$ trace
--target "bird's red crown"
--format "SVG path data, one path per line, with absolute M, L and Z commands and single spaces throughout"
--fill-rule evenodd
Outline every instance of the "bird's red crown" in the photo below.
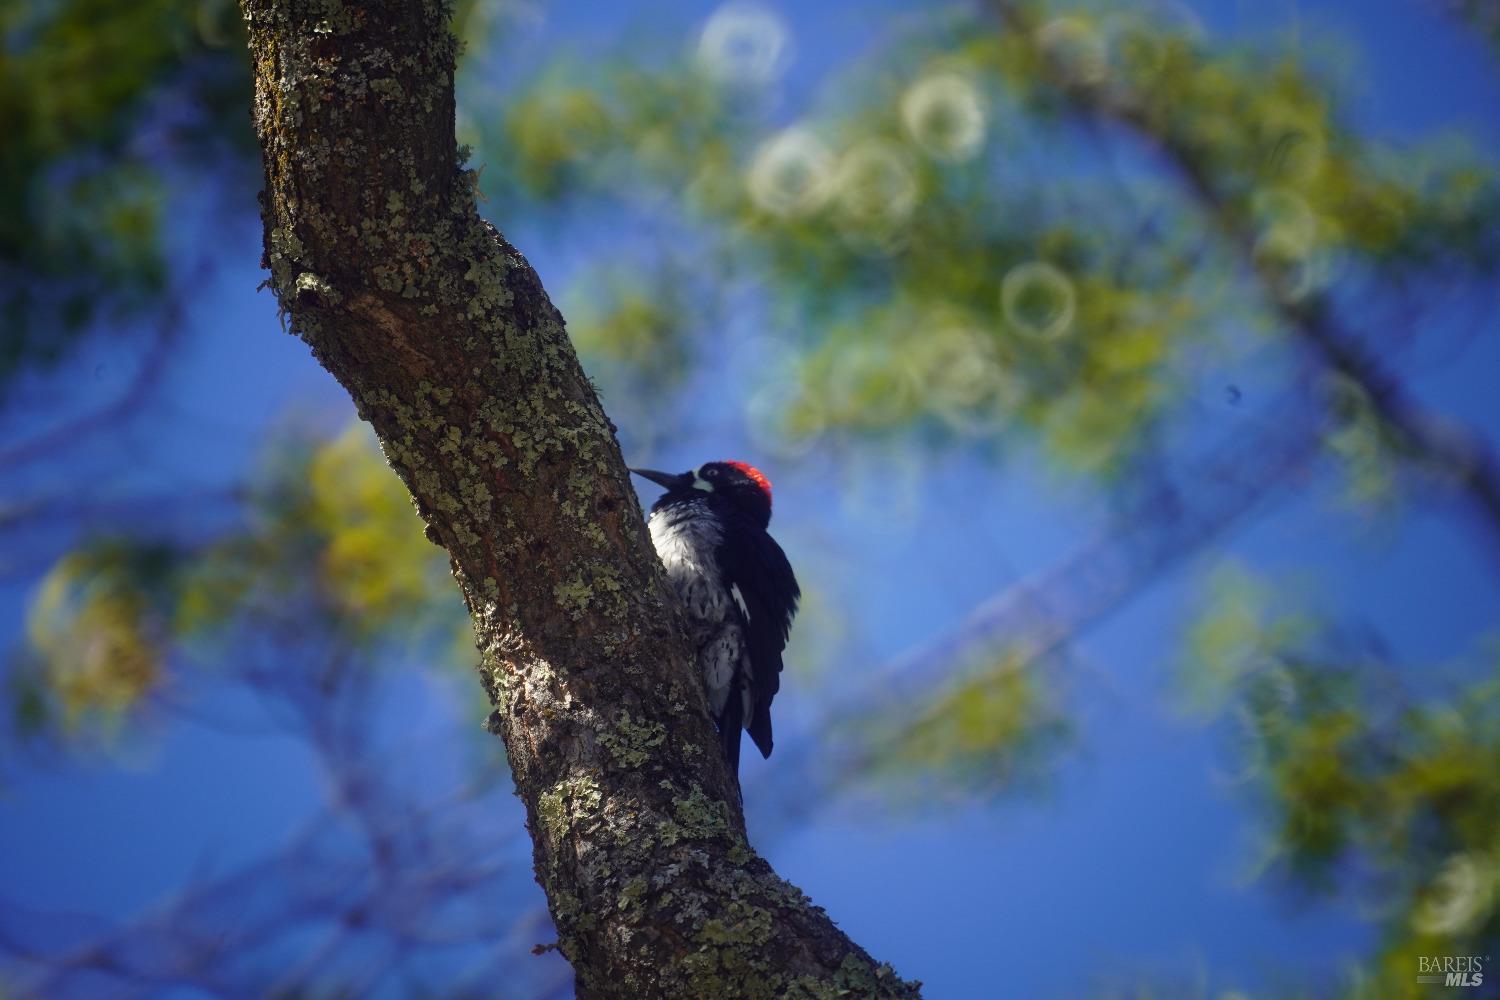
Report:
M 760 471 L 747 463 L 736 461 L 725 461 L 724 464 L 736 468 L 759 486 L 765 495 L 768 503 L 772 501 L 772 485 L 769 479 Z

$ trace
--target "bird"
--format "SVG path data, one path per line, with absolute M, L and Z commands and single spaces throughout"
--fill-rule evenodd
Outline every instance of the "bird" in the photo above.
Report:
M 688 616 L 697 666 L 706 686 L 709 705 L 731 775 L 738 781 L 742 729 L 747 731 L 762 756 L 769 759 L 774 744 L 770 708 L 779 689 L 782 659 L 801 594 L 787 555 L 768 532 L 772 506 L 772 486 L 767 477 L 751 465 L 736 461 L 713 461 L 679 475 L 634 467 L 630 471 L 666 489 L 652 506 L 647 523 L 652 543 Z

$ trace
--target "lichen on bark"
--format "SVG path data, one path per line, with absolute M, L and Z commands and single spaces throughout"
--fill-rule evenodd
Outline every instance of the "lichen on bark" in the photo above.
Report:
M 582 997 L 915 997 L 917 989 L 871 958 L 749 848 L 736 789 L 724 766 L 674 601 L 650 546 L 613 430 L 568 341 L 564 324 L 527 261 L 475 212 L 475 174 L 463 166 L 454 137 L 454 44 L 446 4 L 429 0 L 352 5 L 336 0 L 242 0 L 256 82 L 254 116 L 265 166 L 265 266 L 290 326 L 346 389 L 408 490 L 432 540 L 445 548 L 473 621 L 482 680 L 495 706 L 491 727 L 504 739 L 534 847 L 534 864 Z

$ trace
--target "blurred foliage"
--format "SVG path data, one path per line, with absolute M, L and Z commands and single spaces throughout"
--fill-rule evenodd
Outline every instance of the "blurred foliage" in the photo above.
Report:
M 1330 418 L 1323 439 L 1324 445 L 1343 470 L 1347 497 L 1357 506 L 1369 509 L 1392 506 L 1398 498 L 1396 484 L 1399 461 L 1406 450 L 1383 420 L 1365 387 L 1345 376 L 1336 375 L 1329 378 L 1324 393 Z
M 93 319 L 138 311 L 154 302 L 167 280 L 169 266 L 160 243 L 165 190 L 180 174 L 223 177 L 225 164 L 249 161 L 255 147 L 245 117 L 251 90 L 237 5 L 223 0 L 151 0 L 123 5 L 100 0 L 62 0 L 56 3 L 0 2 L 0 211 L 0 390 L 23 366 L 55 364 Z
M 0 233 L 0 400 L 9 381 L 22 370 L 55 366 L 95 320 L 104 320 L 112 331 L 130 327 L 121 321 L 155 308 L 183 261 L 167 259 L 164 223 L 185 190 L 200 198 L 227 186 L 236 209 L 248 203 L 259 178 L 259 154 L 249 120 L 251 82 L 240 10 L 234 0 L 48 0 L 0 0 Z M 455 29 L 462 38 L 498 33 L 472 0 L 455 6 Z
M 357 424 L 331 440 L 309 444 L 292 435 L 281 442 L 250 489 L 244 526 L 201 545 L 167 545 L 140 539 L 107 538 L 85 543 L 61 559 L 44 578 L 30 606 L 26 647 L 17 658 L 11 678 L 12 709 L 22 736 L 87 737 L 101 730 L 79 724 L 91 720 L 115 724 L 132 710 L 144 710 L 184 659 L 209 669 L 240 667 L 279 635 L 353 652 L 371 668 L 403 655 L 428 655 L 436 639 L 440 649 L 470 645 L 466 616 L 448 580 L 448 566 L 441 550 L 427 542 L 403 486 L 389 471 L 366 425 Z
M 1500 54 L 1500 4 L 1492 0 L 1443 0 L 1443 5 L 1464 21 L 1488 43 L 1498 56 Z
M 751 280 L 772 298 L 754 346 L 768 361 L 735 366 L 735 395 L 757 443 L 800 457 L 823 445 L 894 439 L 997 456 L 996 441 L 1031 441 L 1058 467 L 1092 475 L 1126 495 L 1177 458 L 1170 445 L 1195 440 L 1204 376 L 1250 361 L 1279 368 L 1282 385 L 1308 393 L 1322 416 L 1308 431 L 1344 469 L 1348 496 L 1359 505 L 1393 504 L 1403 461 L 1423 459 L 1389 427 L 1384 389 L 1331 362 L 1310 366 L 1327 318 L 1357 296 L 1362 310 L 1419 308 L 1456 285 L 1482 286 L 1500 258 L 1500 192 L 1491 164 L 1459 142 L 1441 139 L 1419 146 L 1378 141 L 1356 127 L 1326 50 L 1210 43 L 1194 20 L 1167 7 L 995 2 L 914 16 L 826 90 L 811 109 L 788 123 L 774 88 L 791 37 L 770 8 L 736 3 L 718 8 L 687 55 L 635 46 L 615 60 L 565 57 L 545 66 L 516 92 L 478 97 L 491 126 L 472 134 L 493 211 L 503 216 L 570 204 L 600 205 L 654 225 L 669 217 L 724 287 Z M 995 666 L 866 725 L 880 773 L 951 777 L 968 790 L 999 790 L 1067 741 L 1062 709 L 1042 678 L 1000 648 L 981 651 Z M 585 362 L 612 372 L 642 365 L 641 380 L 719 358 L 687 291 L 673 298 L 676 323 L 587 272 L 569 297 L 583 302 Z M 620 424 L 646 440 L 679 416 L 641 393 Z M 641 260 L 627 274 L 641 296 L 687 284 Z M 1170 509 L 1139 513 L 1170 521 Z
M 1491 167 L 1464 149 L 1440 142 L 1420 151 L 1379 144 L 1346 124 L 1335 87 L 1293 54 L 1210 48 L 1190 23 L 1113 10 L 998 3 L 1001 19 L 956 9 L 913 21 L 908 32 L 855 69 L 818 112 L 780 128 L 757 54 L 781 50 L 786 28 L 763 8 L 725 7 L 710 20 L 692 58 L 646 57 L 552 65 L 493 112 L 500 123 L 478 139 L 487 187 L 501 204 L 600 196 L 635 206 L 668 197 L 721 248 L 724 273 L 753 273 L 778 299 L 774 332 L 799 353 L 771 417 L 791 442 L 838 433 L 892 434 L 923 427 L 951 440 L 989 439 L 1011 427 L 1040 433 L 1050 455 L 1070 467 L 1112 474 L 1131 466 L 1200 374 L 1202 353 L 1257 325 L 1273 335 L 1342 284 L 1399 276 L 1404 288 L 1425 275 L 1481 277 L 1497 261 L 1497 191 Z M 658 325 L 652 344 L 671 357 L 692 329 Z M 1358 426 L 1330 441 L 1344 452 L 1359 449 Z
M 929 14 L 866 59 L 814 109 L 788 124 L 768 86 L 786 29 L 766 8 L 726 5 L 710 19 L 689 59 L 659 53 L 551 66 L 493 112 L 500 125 L 476 138 L 487 188 L 499 202 L 601 200 L 650 217 L 670 205 L 717 254 L 703 257 L 740 282 L 749 275 L 774 297 L 765 337 L 779 352 L 765 383 L 747 386 L 748 413 L 788 455 L 852 438 L 909 437 L 966 447 L 1024 434 L 1060 465 L 1118 484 L 1174 459 L 1163 443 L 1192 437 L 1204 375 L 1251 358 L 1280 367 L 1283 385 L 1310 386 L 1323 420 L 1310 430 L 1342 469 L 1353 502 L 1388 506 L 1397 499 L 1403 463 L 1427 459 L 1391 429 L 1385 385 L 1318 357 L 1330 316 L 1382 317 L 1430 307 L 1455 287 L 1482 288 L 1500 261 L 1500 192 L 1491 163 L 1460 142 L 1398 143 L 1376 140 L 1356 126 L 1326 52 L 1212 44 L 1188 18 L 1108 6 L 993 3 L 986 10 Z M 1492 683 L 1412 708 L 1390 690 L 1390 667 L 1335 658 L 1316 621 L 1261 613 L 1251 585 L 1224 580 L 1222 610 L 1198 625 L 1187 686 L 1193 700 L 1246 722 L 1246 754 L 1273 825 L 1272 863 L 1293 885 L 1374 895 L 1386 936 L 1355 992 L 1371 996 L 1412 996 L 1416 954 L 1482 954 L 1496 942 L 1496 754 Z M 999 647 L 989 669 L 961 670 L 929 698 L 861 721 L 878 775 L 988 794 L 1031 776 L 1069 737 L 1065 713 L 1033 663 L 1016 662 Z M 692 325 L 660 325 L 638 358 L 691 356 Z M 1413 334 L 1376 323 L 1368 344 L 1381 357 Z
M 1416 997 L 1429 995 L 1414 981 L 1418 956 L 1492 954 L 1500 941 L 1500 659 L 1495 648 L 1462 671 L 1462 679 L 1424 697 L 1413 696 L 1388 664 L 1318 621 L 1240 570 L 1220 576 L 1214 598 L 1191 632 L 1186 672 L 1202 707 L 1225 711 L 1234 721 L 1244 780 L 1255 790 L 1271 821 L 1263 867 L 1314 893 L 1351 892 L 1360 898 L 1382 927 L 1380 952 L 1349 988 L 1351 996 Z
M 901 710 L 876 713 L 859 727 L 859 738 L 868 755 L 861 770 L 887 786 L 904 787 L 926 799 L 945 791 L 958 800 L 1041 786 L 1050 775 L 1058 755 L 1072 743 L 1073 731 L 1056 686 L 1041 675 L 1052 665 L 1019 652 L 1001 651 L 974 665 L 955 670 L 956 675 L 941 691 L 924 699 L 915 713 L 910 705 Z
M 586 358 L 603 400 L 616 420 L 650 406 L 663 413 L 673 410 L 671 402 L 684 389 L 696 367 L 702 362 L 702 352 L 694 350 L 691 323 L 705 320 L 701 313 L 703 297 L 687 260 L 671 258 L 642 274 L 633 267 L 601 267 L 573 285 L 562 298 L 561 306 L 568 319 L 569 336 L 582 357 Z
M 28 647 L 25 665 L 12 676 L 17 719 L 23 732 L 35 732 L 56 718 L 68 732 L 76 732 L 86 717 L 98 728 L 107 729 L 133 707 L 161 680 L 162 645 L 168 638 L 165 622 L 152 613 L 153 599 L 168 580 L 175 554 L 158 546 L 133 544 L 118 540 L 106 540 L 70 554 L 57 563 L 39 585 L 29 616 L 27 635 Z
M 414 645 L 434 627 L 455 625 L 446 559 L 424 537 L 403 485 L 392 477 L 367 425 L 357 424 L 328 441 L 282 440 L 267 462 L 260 483 L 251 483 L 247 531 L 219 539 L 195 556 L 179 580 L 174 616 L 177 634 L 203 639 L 242 619 L 249 628 L 271 605 L 297 609 L 314 623 L 325 620 L 337 639 L 367 653 L 406 635 Z

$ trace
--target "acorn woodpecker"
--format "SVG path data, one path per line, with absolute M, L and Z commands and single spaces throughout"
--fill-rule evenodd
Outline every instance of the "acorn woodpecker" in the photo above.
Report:
M 632 472 L 665 487 L 667 491 L 653 504 L 648 522 L 652 541 L 673 586 L 688 611 L 694 647 L 725 757 L 737 781 L 742 726 L 765 758 L 773 747 L 770 707 L 778 689 L 783 653 L 801 592 L 783 550 L 767 532 L 772 506 L 771 484 L 759 470 L 740 462 L 711 462 L 680 475 L 635 468 Z

